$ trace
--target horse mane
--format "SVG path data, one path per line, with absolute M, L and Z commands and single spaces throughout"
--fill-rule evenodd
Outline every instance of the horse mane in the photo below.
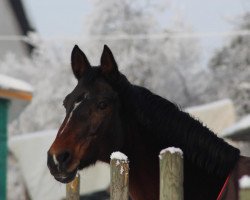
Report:
M 222 139 L 217 137 L 214 133 L 197 120 L 191 117 L 188 113 L 184 112 L 171 102 L 149 91 L 148 89 L 131 84 L 124 75 L 120 74 L 119 80 L 108 80 L 113 88 L 118 94 L 123 105 L 131 109 L 138 121 L 143 126 L 150 132 L 154 134 L 158 143 L 161 148 L 165 148 L 169 146 L 173 146 L 181 148 L 183 150 L 185 159 L 205 170 L 209 173 L 214 173 L 221 177 L 226 177 L 234 167 L 239 158 L 240 151 L 227 143 Z

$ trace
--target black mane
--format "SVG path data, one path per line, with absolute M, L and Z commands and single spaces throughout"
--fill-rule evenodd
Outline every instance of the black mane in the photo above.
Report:
M 125 76 L 121 74 L 119 80 L 113 80 L 107 79 L 115 91 L 119 94 L 122 105 L 133 112 L 139 122 L 149 131 L 154 133 L 158 143 L 161 148 L 165 148 L 169 146 L 173 146 L 181 148 L 183 150 L 185 159 L 189 162 L 200 167 L 209 173 L 214 173 L 221 177 L 225 178 L 230 172 L 233 169 L 239 158 L 240 151 L 233 147 L 220 138 L 219 138 L 210 130 L 188 114 L 182 111 L 173 103 L 155 94 L 144 88 L 129 83 Z

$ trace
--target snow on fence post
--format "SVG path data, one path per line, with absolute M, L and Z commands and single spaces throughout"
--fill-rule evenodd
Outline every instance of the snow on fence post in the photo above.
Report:
M 128 187 L 129 181 L 129 162 L 127 156 L 122 153 L 118 152 L 115 152 L 111 154 L 110 159 L 111 157 L 110 163 L 111 177 L 110 196 L 110 200 L 128 200 L 129 196 L 129 191 Z
M 239 195 L 239 200 L 250 200 L 250 176 L 244 175 L 239 181 L 239 186 L 240 190 Z
M 159 156 L 160 160 L 160 200 L 183 200 L 184 198 L 183 193 L 183 154 L 180 148 L 169 147 L 161 151 Z
M 69 183 L 66 184 L 66 200 L 79 200 L 80 198 L 80 176 L 77 172 L 76 178 L 75 176 L 74 180 Z

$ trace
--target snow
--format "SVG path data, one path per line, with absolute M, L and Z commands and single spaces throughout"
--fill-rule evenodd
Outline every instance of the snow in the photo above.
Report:
M 221 100 L 213 102 L 210 103 L 197 106 L 193 106 L 186 109 L 187 112 L 192 112 L 200 109 L 208 111 L 212 109 L 217 109 L 223 106 L 224 105 L 230 104 L 233 102 L 229 99 L 225 99 Z
M 120 173 L 122 175 L 124 171 L 123 166 L 121 166 Z
M 231 126 L 235 123 L 236 118 L 235 107 L 231 99 L 223 99 L 210 103 L 204 104 L 197 106 L 190 107 L 184 110 L 187 112 L 193 117 L 197 119 L 214 132 L 220 135 L 226 127 L 227 128 Z
M 166 152 L 170 152 L 172 154 L 176 154 L 176 153 L 181 155 L 182 157 L 183 155 L 183 153 L 181 149 L 180 148 L 172 147 L 168 147 L 168 148 L 161 150 L 159 157 L 161 159 L 162 159 L 162 155 L 166 153 Z
M 110 157 L 111 161 L 112 160 L 116 159 L 116 166 L 118 166 L 120 165 L 120 168 L 120 174 L 122 175 L 125 170 L 122 165 L 121 166 L 120 164 L 123 163 L 128 163 L 128 159 L 126 155 L 118 151 L 117 152 L 113 152 Z
M 8 76 L 1 74 L 0 75 L 0 88 L 8 90 L 16 90 L 28 92 L 32 93 L 33 91 L 33 90 L 32 86 L 25 82 Z
M 163 153 L 170 152 L 172 154 L 178 153 L 182 155 L 183 153 L 181 149 L 179 148 L 173 147 L 169 147 L 165 149 L 164 149 L 159 153 L 161 154 L 165 154 Z
M 128 159 L 126 155 L 122 153 L 117 151 L 118 152 L 113 152 L 110 157 L 111 160 L 115 159 L 119 160 L 128 161 Z
M 249 132 L 248 130 L 250 130 L 250 115 L 248 115 L 246 116 L 238 122 L 232 126 L 224 130 L 224 132 L 222 136 L 224 137 L 228 137 L 236 135 L 238 133 L 243 133 L 244 131 Z
M 183 107 L 226 97 L 230 97 L 234 99 L 236 107 L 243 107 L 243 105 L 249 105 L 249 98 L 244 94 L 250 94 L 249 92 L 241 93 L 237 91 L 245 90 L 249 87 L 244 83 L 249 83 L 250 66 L 246 63 L 242 63 L 242 66 L 246 66 L 244 70 L 239 71 L 233 70 L 234 68 L 225 67 L 221 74 L 217 73 L 205 66 L 201 66 L 200 55 L 201 50 L 198 39 L 184 39 L 172 38 L 153 40 L 149 39 L 137 40 L 104 40 L 87 40 L 62 42 L 54 41 L 46 41 L 36 35 L 33 34 L 31 43 L 36 47 L 32 56 L 26 59 L 13 59 L 13 57 L 6 57 L 0 64 L 1 73 L 16 77 L 24 80 L 28 80 L 36 90 L 36 94 L 31 103 L 18 119 L 11 124 L 9 129 L 11 134 L 18 134 L 46 128 L 50 129 L 59 125 L 65 115 L 65 111 L 61 105 L 63 98 L 75 87 L 76 81 L 72 73 L 70 65 L 70 53 L 75 42 L 81 47 L 93 64 L 99 64 L 100 57 L 104 42 L 108 44 L 114 54 L 120 69 L 128 78 L 132 83 L 147 87 L 162 96 L 167 98 Z M 159 13 L 165 14 L 169 7 L 165 2 L 162 6 L 152 5 L 145 0 L 146 4 L 139 6 L 131 0 L 109 0 L 107 1 L 95 0 L 96 4 L 86 21 L 84 30 L 91 35 L 115 35 L 148 34 L 166 32 L 173 33 L 177 32 L 190 31 L 189 26 L 184 18 L 178 17 L 178 23 L 174 22 L 167 23 L 167 26 L 160 21 Z M 236 49 L 231 51 L 231 45 L 226 45 L 226 51 L 230 49 L 230 55 L 228 58 L 228 53 L 224 53 L 229 65 L 234 66 L 241 64 L 240 61 L 246 61 L 249 54 L 248 42 L 242 43 L 238 45 L 246 44 L 241 48 L 237 47 Z M 224 118 L 217 115 L 210 115 L 211 120 L 221 123 L 221 119 L 228 120 L 228 115 Z M 4 78 L 0 77 L 0 87 L 8 88 L 12 85 L 9 78 L 6 86 L 3 82 Z M 207 108 L 217 107 L 218 104 L 210 104 Z M 21 85 L 14 81 L 13 85 L 16 87 Z M 245 58 L 240 56 L 234 56 L 243 54 L 247 56 Z M 226 107 L 223 111 L 229 111 Z M 241 53 L 241 49 L 246 51 Z M 220 121 L 215 118 L 220 117 Z M 111 11 L 113 7 L 117 8 Z M 222 70 L 218 67 L 219 72 Z
M 243 189 L 250 188 L 250 176 L 244 175 L 239 181 L 239 185 L 241 189 Z
M 187 89 L 194 91 L 200 91 L 203 85 L 199 81 L 203 73 L 199 75 L 196 70 L 199 62 L 197 59 L 200 49 L 197 41 L 171 39 L 163 40 L 146 39 L 144 40 L 129 40 L 127 43 L 122 40 L 92 40 L 84 39 L 77 41 L 68 41 L 62 42 L 46 40 L 35 33 L 29 34 L 29 42 L 36 47 L 34 52 L 31 57 L 24 59 L 12 56 L 7 56 L 0 63 L 1 73 L 29 81 L 36 91 L 31 103 L 18 119 L 12 124 L 10 130 L 11 134 L 16 134 L 22 132 L 30 132 L 41 129 L 57 127 L 61 122 L 65 114 L 64 109 L 61 105 L 64 97 L 75 87 L 76 81 L 72 73 L 70 65 L 70 54 L 75 43 L 79 45 L 85 53 L 93 65 L 99 65 L 101 52 L 103 48 L 103 44 L 107 43 L 113 52 L 120 69 L 129 79 L 132 83 L 148 87 L 161 95 L 166 96 L 181 105 L 186 106 L 190 101 L 183 93 L 187 83 Z M 97 35 L 114 35 L 149 34 L 168 30 L 170 32 L 181 31 L 189 29 L 184 22 L 176 27 L 173 25 L 170 27 L 159 27 L 158 21 L 160 13 L 164 14 L 165 10 L 169 9 L 168 4 L 157 2 L 155 7 L 145 2 L 138 2 L 130 0 L 113 0 L 105 1 L 95 0 L 93 8 L 86 20 L 84 32 L 90 36 Z M 197 90 L 190 86 L 195 84 L 199 86 Z M 117 8 L 109 12 L 111 7 Z M 183 74 L 188 73 L 185 77 L 180 75 Z M 48 116 L 42 113 L 50 113 Z M 181 76 L 185 78 L 180 81 Z M 206 79 L 205 84 L 209 84 Z M 190 80 L 193 77 L 195 81 Z

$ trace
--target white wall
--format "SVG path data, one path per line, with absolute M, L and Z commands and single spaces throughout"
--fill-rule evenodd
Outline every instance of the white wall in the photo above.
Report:
M 3 35 L 20 35 L 21 33 L 18 22 L 17 21 L 14 13 L 9 3 L 8 4 L 8 0 L 0 0 L 0 36 Z M 4 55 L 9 52 L 12 52 L 19 56 L 27 55 L 26 47 L 25 46 L 22 42 L 18 41 L 4 41 L 0 40 L 0 59 L 3 58 Z

